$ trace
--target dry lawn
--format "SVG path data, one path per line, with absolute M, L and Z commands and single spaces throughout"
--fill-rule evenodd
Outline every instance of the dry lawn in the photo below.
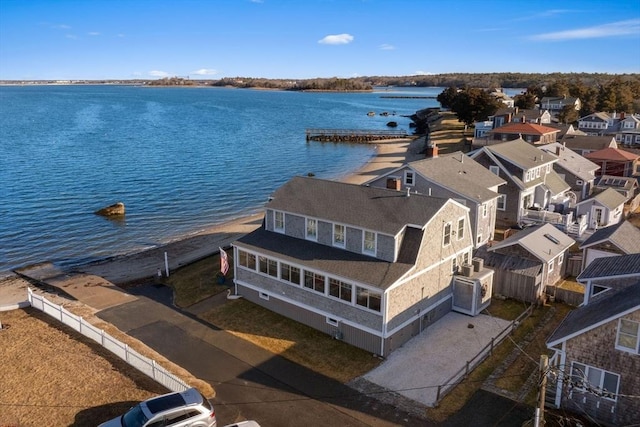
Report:
M 245 300 L 239 299 L 227 303 L 201 316 L 204 320 L 262 348 L 308 368 L 325 376 L 345 383 L 369 371 L 379 365 L 381 361 L 370 353 L 334 339 L 326 334 L 277 314 Z
M 472 146 L 466 140 L 470 141 L 473 137 L 473 128 L 469 128 L 465 131 L 463 123 L 459 122 L 455 113 L 449 112 L 441 112 L 441 118 L 430 125 L 431 131 L 430 135 L 431 141 L 437 145 L 440 154 L 445 154 L 459 151 L 468 152 Z
M 30 309 L 0 312 L 0 320 L 4 328 L 0 331 L 0 359 L 2 363 L 2 374 L 0 378 L 0 426 L 39 426 L 46 425 L 93 426 L 120 414 L 137 402 L 167 391 L 164 387 L 132 368 L 96 343 L 37 310 Z

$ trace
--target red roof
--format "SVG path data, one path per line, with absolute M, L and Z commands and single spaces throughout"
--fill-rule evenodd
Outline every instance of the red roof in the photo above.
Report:
M 589 153 L 585 154 L 584 157 L 590 160 L 594 160 L 617 161 L 626 162 L 633 161 L 640 158 L 640 156 L 624 150 L 608 147 L 603 149 Z
M 511 122 L 499 127 L 494 129 L 489 133 L 502 133 L 532 135 L 543 135 L 551 133 L 556 133 L 561 131 L 550 127 L 532 123 Z

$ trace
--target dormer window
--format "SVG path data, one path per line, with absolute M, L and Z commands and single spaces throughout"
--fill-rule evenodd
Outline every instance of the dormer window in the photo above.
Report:
M 363 253 L 375 256 L 376 252 L 376 233 L 372 231 L 365 230 L 363 234 Z
M 316 239 L 317 241 L 317 220 L 315 219 L 307 218 L 306 221 L 306 239 L 315 241 Z
M 274 231 L 283 232 L 284 232 L 284 212 L 280 211 L 274 211 Z
M 333 227 L 333 242 L 334 246 L 343 247 L 345 246 L 345 226 L 341 224 L 334 224 Z
M 414 184 L 414 172 L 412 171 L 405 171 L 404 178 L 404 184 L 408 186 L 413 186 Z

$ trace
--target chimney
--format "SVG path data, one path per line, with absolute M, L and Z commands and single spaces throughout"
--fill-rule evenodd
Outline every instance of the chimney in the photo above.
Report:
M 522 123 L 526 123 L 526 117 L 527 116 L 523 115 L 521 121 Z
M 562 147 L 558 146 L 556 146 L 556 155 L 558 155 L 559 157 L 561 150 L 562 152 Z
M 437 158 L 438 156 L 438 149 L 436 144 L 430 142 L 427 147 L 426 152 L 426 157 L 429 158 Z
M 620 115 L 620 120 L 623 120 L 625 117 L 625 112 L 621 112 Z

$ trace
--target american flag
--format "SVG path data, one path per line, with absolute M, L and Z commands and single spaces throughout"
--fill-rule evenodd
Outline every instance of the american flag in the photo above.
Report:
M 226 275 L 229 269 L 229 265 L 227 253 L 221 248 L 219 248 L 220 254 L 220 269 L 223 275 Z

